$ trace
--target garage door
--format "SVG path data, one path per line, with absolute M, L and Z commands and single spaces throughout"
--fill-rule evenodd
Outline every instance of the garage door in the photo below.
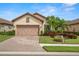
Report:
M 39 30 L 39 26 L 35 25 L 19 25 L 17 26 L 16 27 L 16 35 L 19 36 L 37 36 L 39 32 L 38 28 Z

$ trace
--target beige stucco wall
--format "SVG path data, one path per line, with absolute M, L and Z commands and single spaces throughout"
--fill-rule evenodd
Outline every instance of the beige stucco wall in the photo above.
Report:
M 37 19 L 29 15 L 26 15 L 18 19 L 14 22 L 13 23 L 15 27 L 16 30 L 16 25 L 39 25 L 40 31 L 44 31 L 44 24 L 46 22 L 42 23 L 39 19 Z M 30 18 L 29 23 L 26 22 L 26 18 L 29 17 Z
M 69 31 L 79 32 L 79 24 L 74 24 L 72 25 L 69 26 Z
M 43 34 L 44 32 L 44 28 L 45 26 L 44 25 L 46 25 L 46 19 L 45 18 L 40 16 L 36 14 L 33 16 L 35 16 L 43 20 L 44 21 L 42 28 Z
M 44 27 L 46 26 L 44 26 L 46 23 L 46 19 L 45 18 L 38 15 L 39 14 L 35 14 L 33 15 L 43 20 L 44 22 L 41 30 L 43 31 L 44 34 Z

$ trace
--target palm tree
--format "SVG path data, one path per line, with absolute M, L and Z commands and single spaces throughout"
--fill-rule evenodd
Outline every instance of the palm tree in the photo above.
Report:
M 46 18 L 49 28 L 50 28 L 49 31 L 53 30 L 52 29 L 52 21 L 51 16 L 49 16 Z
M 67 25 L 64 19 L 60 19 L 59 17 L 52 16 L 48 16 L 50 17 L 47 17 L 47 22 L 49 27 L 51 31 L 58 32 L 58 31 L 62 33 L 63 33 L 63 32 L 67 27 Z M 64 39 L 63 36 L 61 36 L 63 40 L 63 44 L 64 43 Z
M 57 26 L 58 22 L 59 21 L 57 21 L 55 16 L 48 16 L 47 19 L 48 26 L 50 27 L 50 31 L 56 31 Z
M 59 29 L 58 30 L 62 33 L 63 33 L 63 32 L 67 27 L 67 25 L 64 19 L 59 19 L 59 27 L 58 25 Z M 62 38 L 62 42 L 64 43 L 64 38 L 62 34 L 61 38 Z

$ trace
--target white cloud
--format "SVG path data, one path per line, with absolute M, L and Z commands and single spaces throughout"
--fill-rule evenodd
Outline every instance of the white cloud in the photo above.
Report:
M 50 12 L 54 12 L 55 10 L 55 8 L 50 6 L 48 7 L 47 7 L 41 10 L 41 12 L 46 12 L 46 11 Z
M 74 5 L 78 4 L 76 3 L 64 3 L 63 5 L 63 9 L 61 9 L 65 12 L 70 12 L 70 13 L 74 11 L 75 9 Z
M 69 12 L 75 10 L 75 8 L 73 7 L 69 7 L 71 8 L 65 8 L 64 11 Z
M 66 7 L 70 7 L 76 5 L 78 3 L 64 3 L 65 8 Z
M 46 15 L 50 15 L 51 13 L 55 13 L 56 9 L 57 8 L 52 6 L 48 6 L 44 8 L 39 11 L 40 12 Z

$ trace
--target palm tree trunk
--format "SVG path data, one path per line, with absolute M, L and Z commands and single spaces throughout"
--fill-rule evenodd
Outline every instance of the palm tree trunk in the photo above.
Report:
M 64 39 L 63 35 L 61 35 L 62 41 L 62 43 L 64 43 Z
M 50 28 L 51 32 L 52 30 L 52 25 Z

